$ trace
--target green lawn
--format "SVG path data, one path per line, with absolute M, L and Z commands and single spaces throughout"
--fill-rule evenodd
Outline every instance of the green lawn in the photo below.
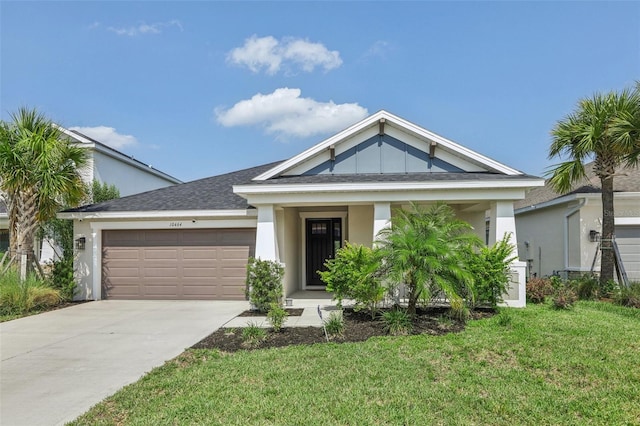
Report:
M 239 353 L 227 355 L 212 351 L 188 351 L 102 402 L 77 420 L 75 424 L 279 424 L 311 425 L 420 424 L 500 425 L 523 424 L 640 424 L 640 311 L 598 302 L 581 302 L 571 311 L 555 311 L 546 306 L 531 306 L 521 310 L 508 310 L 512 322 L 500 321 L 500 316 L 470 323 L 465 332 L 443 336 L 424 336 L 377 338 L 361 344 L 327 344 Z

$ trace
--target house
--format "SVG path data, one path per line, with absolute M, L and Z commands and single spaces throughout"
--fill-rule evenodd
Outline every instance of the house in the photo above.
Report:
M 393 220 L 394 211 L 413 202 L 427 204 L 443 201 L 453 207 L 458 217 L 471 223 L 480 237 L 485 238 L 487 213 L 489 217 L 489 242 L 493 243 L 508 232 L 516 242 L 513 202 L 524 197 L 526 188 L 544 185 L 542 179 L 524 174 L 385 111 L 380 111 L 289 159 L 63 212 L 60 217 L 74 219 L 76 238 L 85 238 L 86 246 L 78 252 L 77 263 L 80 297 L 88 299 L 244 299 L 246 264 L 249 256 L 278 261 L 285 265 L 284 289 L 288 297 L 302 290 L 324 290 L 317 272 L 345 241 L 371 245 L 379 231 Z M 525 306 L 524 262 L 513 262 L 513 286 L 506 298 L 512 306 Z
M 83 172 L 83 179 L 89 186 L 94 180 L 117 186 L 121 196 L 124 196 L 165 187 L 180 183 L 181 181 L 169 175 L 85 135 L 77 131 L 57 126 L 63 136 L 73 143 L 87 149 L 89 154 L 87 164 Z M 9 244 L 8 217 L 4 201 L 0 198 L 0 252 L 7 251 Z M 45 242 L 41 249 L 40 260 L 53 259 L 53 249 Z M 40 247 L 40 243 L 35 246 Z
M 564 195 L 554 192 L 547 183 L 544 187 L 531 189 L 525 198 L 515 202 L 516 227 L 518 238 L 518 253 L 520 258 L 528 263 L 528 276 L 546 276 L 558 274 L 564 277 L 582 274 L 592 271 L 599 272 L 600 260 L 598 240 L 602 230 L 602 209 L 600 180 L 593 171 L 593 162 L 585 165 L 586 177 L 574 185 L 571 191 Z M 614 178 L 614 195 L 615 237 L 623 264 L 630 280 L 640 280 L 640 168 L 620 170 Z

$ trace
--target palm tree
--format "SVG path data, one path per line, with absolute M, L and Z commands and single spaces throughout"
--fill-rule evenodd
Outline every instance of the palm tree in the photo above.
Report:
M 0 122 L 0 188 L 7 201 L 7 212 L 9 216 L 9 228 L 11 233 L 10 252 L 20 255 L 25 254 L 29 263 L 34 259 L 33 249 L 34 233 L 41 223 L 55 216 L 60 207 L 64 205 L 75 205 L 84 199 L 86 190 L 79 170 L 85 165 L 87 157 L 86 150 L 73 145 L 65 139 L 61 139 L 59 128 L 35 109 L 20 108 L 17 113 L 11 115 L 12 122 Z
M 552 130 L 552 141 L 549 152 L 549 158 L 561 157 L 567 160 L 551 167 L 547 174 L 550 178 L 549 183 L 558 192 L 565 193 L 571 190 L 574 183 L 585 177 L 584 163 L 593 157 L 593 171 L 601 181 L 602 213 L 601 264 L 600 281 L 602 285 L 613 279 L 614 267 L 614 254 L 612 248 L 612 240 L 614 233 L 614 215 L 613 182 L 617 170 L 624 167 L 637 167 L 640 151 L 640 142 L 638 138 L 638 121 L 640 117 L 640 85 L 632 90 L 624 90 L 619 93 L 596 94 L 591 98 L 583 99 L 579 101 L 577 110 L 558 122 Z
M 466 222 L 456 219 L 453 209 L 446 204 L 438 203 L 425 211 L 413 203 L 411 210 L 400 210 L 393 219 L 390 227 L 381 230 L 379 242 L 389 277 L 395 282 L 404 283 L 408 291 L 408 313 L 413 316 L 416 312 L 416 306 L 419 299 L 440 292 L 444 293 L 452 304 L 461 301 L 461 297 L 456 291 L 461 281 L 470 287 L 473 283 L 473 276 L 466 270 L 464 254 L 468 252 L 469 245 L 476 246 L 481 245 L 481 241 L 475 234 L 471 233 L 472 227 Z

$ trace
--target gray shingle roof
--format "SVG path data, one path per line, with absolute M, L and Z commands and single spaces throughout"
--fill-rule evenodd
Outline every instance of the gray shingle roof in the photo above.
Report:
M 163 188 L 104 202 L 68 210 L 65 212 L 103 212 L 126 211 L 159 211 L 182 210 L 226 210 L 245 209 L 249 207 L 245 199 L 233 193 L 233 185 L 249 182 L 254 177 L 281 163 L 276 162 L 268 164 L 198 180 Z
M 253 178 L 276 166 L 279 162 L 268 164 L 155 190 L 97 204 L 84 206 L 66 211 L 86 213 L 97 212 L 165 211 L 180 210 L 225 210 L 246 209 L 250 207 L 245 199 L 233 193 L 233 185 L 250 184 L 266 185 L 285 184 L 342 183 L 391 182 L 467 181 L 491 180 L 500 181 L 538 178 L 528 175 L 518 175 L 512 176 L 494 173 L 423 173 L 401 174 L 347 174 L 280 177 L 263 181 L 252 181 Z
M 514 208 L 518 209 L 540 204 L 549 201 L 571 194 L 601 193 L 601 185 L 600 180 L 595 174 L 593 170 L 593 162 L 584 165 L 586 176 L 580 181 L 573 185 L 572 190 L 565 194 L 561 194 L 553 190 L 549 185 L 547 180 L 544 187 L 539 187 L 531 189 L 527 194 L 525 198 L 514 203 Z M 614 192 L 640 192 L 640 168 L 634 168 L 632 169 L 623 169 L 617 172 L 614 178 Z

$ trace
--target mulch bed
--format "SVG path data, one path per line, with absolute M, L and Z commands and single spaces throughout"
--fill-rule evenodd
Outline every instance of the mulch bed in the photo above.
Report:
M 278 333 L 268 330 L 266 339 L 251 348 L 243 345 L 242 328 L 225 328 L 219 329 L 191 347 L 197 349 L 217 349 L 224 352 L 282 347 L 292 345 L 309 345 L 327 342 L 322 327 L 285 327 Z M 368 313 L 356 312 L 350 309 L 346 309 L 342 312 L 345 323 L 344 336 L 330 338 L 331 342 L 341 343 L 365 341 L 371 337 L 389 335 L 385 332 L 383 322 L 378 319 L 372 319 Z M 448 311 L 444 308 L 428 308 L 430 309 L 419 310 L 413 324 L 413 334 L 441 335 L 458 332 L 464 330 L 464 323 L 457 321 L 441 321 L 441 317 Z M 480 310 L 473 312 L 472 320 L 491 316 L 495 314 L 493 310 Z

